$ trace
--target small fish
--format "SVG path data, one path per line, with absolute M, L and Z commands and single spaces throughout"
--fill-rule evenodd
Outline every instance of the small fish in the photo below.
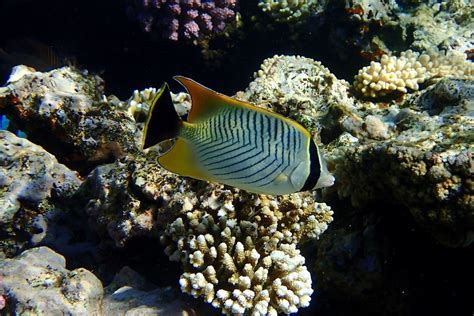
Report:
M 192 107 L 186 121 L 182 120 L 177 114 L 173 106 L 168 86 L 165 82 L 152 101 L 144 130 L 142 148 L 145 149 L 170 138 L 177 138 L 173 147 L 157 159 L 160 165 L 171 172 L 197 179 L 226 184 L 254 193 L 280 195 L 326 187 L 334 184 L 334 177 L 329 173 L 320 151 L 307 130 L 296 122 L 283 116 L 216 92 L 205 87 L 188 78 L 176 75 L 174 79 L 181 83 L 191 95 Z

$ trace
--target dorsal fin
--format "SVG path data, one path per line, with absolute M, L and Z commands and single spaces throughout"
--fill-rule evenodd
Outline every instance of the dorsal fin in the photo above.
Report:
M 191 96 L 192 102 L 192 107 L 190 113 L 188 114 L 187 121 L 191 123 L 210 114 L 223 107 L 238 103 L 238 101 L 232 98 L 214 91 L 200 84 L 189 78 L 181 76 L 174 76 L 173 78 L 182 84 L 186 89 Z

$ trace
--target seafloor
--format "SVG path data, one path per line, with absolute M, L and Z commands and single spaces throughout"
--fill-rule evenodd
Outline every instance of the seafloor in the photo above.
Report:
M 174 0 L 66 1 L 1 0 L 0 5 L 0 215 L 0 315 L 209 315 L 230 314 L 253 315 L 474 315 L 474 63 L 474 6 L 471 0 L 437 1 L 391 0 L 301 1 Z M 179 73 L 220 92 L 287 116 L 303 125 L 320 146 L 336 181 L 330 188 L 278 196 L 255 194 L 224 185 L 191 179 L 170 173 L 157 165 L 158 150 L 141 151 L 142 132 L 151 99 L 164 81 L 169 82 L 176 111 L 185 118 L 192 104 L 189 95 L 171 78 Z

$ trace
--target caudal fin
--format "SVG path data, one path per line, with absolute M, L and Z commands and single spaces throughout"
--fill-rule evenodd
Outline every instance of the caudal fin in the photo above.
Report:
M 145 149 L 155 145 L 165 140 L 176 137 L 180 128 L 181 120 L 176 112 L 172 101 L 168 84 L 164 83 L 159 90 L 151 102 L 143 133 L 142 144 L 142 149 Z

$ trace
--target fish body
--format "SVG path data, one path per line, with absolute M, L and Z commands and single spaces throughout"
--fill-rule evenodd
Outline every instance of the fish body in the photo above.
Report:
M 243 189 L 250 192 L 277 195 L 292 193 L 332 185 L 335 180 L 328 171 L 318 148 L 308 131 L 296 122 L 278 114 L 226 96 L 213 91 L 187 78 L 178 76 L 176 79 L 185 86 L 191 96 L 192 106 L 187 122 L 179 119 L 176 114 L 170 117 L 172 104 L 165 84 L 152 104 L 145 129 L 144 143 L 146 147 L 171 137 L 178 137 L 175 145 L 158 159 L 159 164 L 169 171 L 199 179 L 226 184 Z M 155 126 L 161 124 L 164 129 L 168 130 L 167 135 L 159 135 L 166 132 Z M 154 138 L 149 132 L 155 128 Z

